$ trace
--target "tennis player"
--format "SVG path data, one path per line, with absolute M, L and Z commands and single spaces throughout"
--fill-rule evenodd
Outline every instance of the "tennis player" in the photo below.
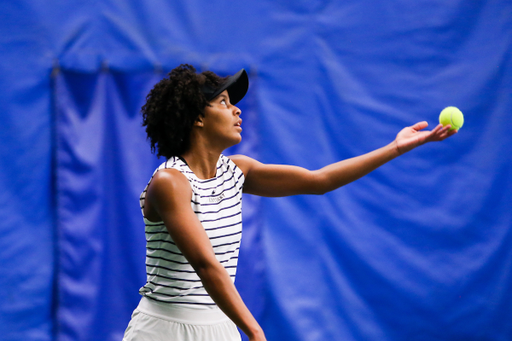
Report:
M 173 70 L 151 90 L 142 109 L 143 121 L 152 150 L 166 159 L 155 171 L 140 198 L 147 242 L 146 255 L 147 283 L 139 290 L 142 297 L 125 332 L 123 341 L 228 341 L 241 339 L 237 326 L 253 341 L 266 340 L 263 331 L 242 300 L 234 285 L 242 228 L 242 192 L 271 197 L 305 194 L 321 194 L 331 191 L 362 177 L 389 161 L 427 142 L 443 140 L 457 132 L 441 125 L 430 131 L 424 131 L 428 124 L 422 121 L 400 131 L 393 142 L 369 153 L 332 164 L 315 171 L 293 166 L 263 164 L 249 157 L 240 155 L 227 157 L 222 154 L 225 149 L 240 142 L 242 129 L 241 111 L 236 105 L 246 94 L 249 82 L 247 74 L 243 69 L 231 77 L 222 78 L 209 71 L 198 73 L 191 65 L 181 65 Z

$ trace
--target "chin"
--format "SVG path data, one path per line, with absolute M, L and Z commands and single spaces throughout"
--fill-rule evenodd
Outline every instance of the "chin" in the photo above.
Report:
M 242 138 L 240 137 L 236 138 L 234 138 L 224 141 L 225 142 L 222 150 L 225 150 L 230 148 L 238 144 L 242 141 Z
M 233 146 L 239 144 L 242 140 L 241 134 L 240 136 L 239 134 L 238 138 L 233 139 L 231 145 L 229 146 Z

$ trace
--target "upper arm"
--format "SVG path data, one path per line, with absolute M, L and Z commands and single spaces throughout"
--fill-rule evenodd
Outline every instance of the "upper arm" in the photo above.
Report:
M 323 193 L 319 185 L 321 182 L 321 174 L 316 171 L 310 171 L 302 167 L 285 165 L 272 165 L 264 164 L 246 156 L 238 155 L 230 157 L 245 175 L 244 192 L 257 195 L 272 197 L 285 196 L 301 194 L 318 194 Z
M 211 262 L 216 262 L 215 255 L 209 239 L 205 231 L 193 210 L 191 206 L 192 191 L 189 183 L 185 176 L 179 171 L 172 169 L 158 171 L 153 178 L 146 194 L 146 201 L 150 203 L 153 209 L 157 213 L 164 223 L 169 233 L 179 249 L 195 269 Z

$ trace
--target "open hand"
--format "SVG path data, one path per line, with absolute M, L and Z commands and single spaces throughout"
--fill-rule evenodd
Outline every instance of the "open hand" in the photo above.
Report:
M 457 133 L 457 130 L 449 130 L 451 125 L 443 126 L 440 124 L 431 131 L 421 131 L 429 125 L 426 121 L 416 123 L 412 126 L 402 129 L 397 135 L 395 142 L 397 150 L 401 154 L 405 153 L 419 146 L 428 142 L 441 141 Z

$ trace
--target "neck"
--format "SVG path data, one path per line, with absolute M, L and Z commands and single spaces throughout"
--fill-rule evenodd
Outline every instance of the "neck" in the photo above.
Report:
M 185 159 L 187 163 L 190 168 L 198 178 L 203 179 L 209 179 L 215 177 L 217 170 L 217 163 L 220 156 L 220 152 L 213 152 L 205 148 L 201 148 L 192 145 L 186 152 L 180 156 Z

